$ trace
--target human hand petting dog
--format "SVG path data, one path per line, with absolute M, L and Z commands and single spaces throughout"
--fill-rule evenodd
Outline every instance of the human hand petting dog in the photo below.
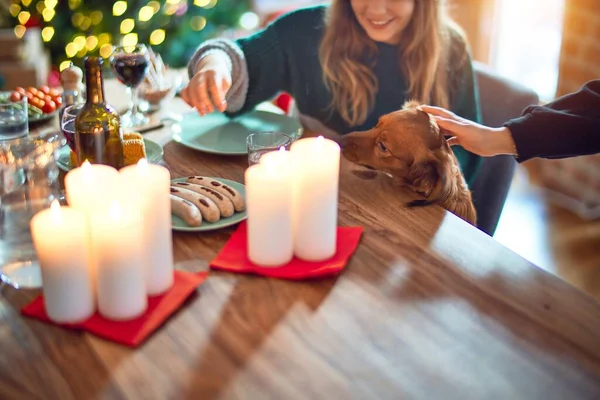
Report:
M 219 54 L 208 54 L 199 61 L 197 71 L 188 84 L 181 92 L 181 96 L 186 103 L 192 107 L 196 108 L 201 115 L 209 114 L 216 110 L 223 112 L 227 109 L 226 95 L 232 84 L 232 79 L 228 64 Z
M 467 150 L 480 156 L 489 157 L 502 154 L 517 155 L 515 144 L 510 131 L 507 127 L 495 128 L 488 127 L 460 117 L 445 109 L 437 107 L 422 105 L 419 109 L 432 115 L 440 128 L 445 131 L 444 136 L 451 136 L 447 139 L 448 145 L 460 145 Z

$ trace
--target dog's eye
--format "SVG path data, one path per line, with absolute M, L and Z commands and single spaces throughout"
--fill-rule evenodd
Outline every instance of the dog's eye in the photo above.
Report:
M 388 149 L 384 143 L 380 141 L 379 140 L 378 145 L 379 149 L 383 152 L 387 152 L 388 150 Z

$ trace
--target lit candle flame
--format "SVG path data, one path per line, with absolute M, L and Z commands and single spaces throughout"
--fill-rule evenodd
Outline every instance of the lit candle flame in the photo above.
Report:
M 142 158 L 138 161 L 137 166 L 140 168 L 144 168 L 142 169 L 146 170 L 148 166 L 148 162 L 146 158 Z
M 52 201 L 50 208 L 50 212 L 51 218 L 54 222 L 59 223 L 61 222 L 62 218 L 61 209 L 59 201 L 55 199 L 55 200 Z
M 86 161 L 84 161 L 80 168 L 81 168 L 83 178 L 84 177 L 84 182 L 90 181 L 93 179 L 92 166 L 87 159 Z

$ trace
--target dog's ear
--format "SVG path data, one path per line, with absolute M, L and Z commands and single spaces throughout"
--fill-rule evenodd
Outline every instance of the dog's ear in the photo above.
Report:
M 426 198 L 430 196 L 436 187 L 441 178 L 441 174 L 439 170 L 439 163 L 430 159 L 429 161 L 421 162 L 413 164 L 409 171 L 409 175 L 408 179 L 411 183 L 412 188 L 418 193 Z

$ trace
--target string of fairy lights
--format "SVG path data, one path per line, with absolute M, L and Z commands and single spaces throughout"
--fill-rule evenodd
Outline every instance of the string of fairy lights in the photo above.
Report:
M 35 26 L 41 28 L 41 35 L 43 42 L 50 44 L 58 39 L 64 41 L 64 37 L 57 39 L 57 33 L 61 28 L 67 13 L 70 17 L 70 22 L 75 32 L 64 46 L 63 60 L 58 69 L 63 70 L 74 59 L 81 59 L 89 53 L 95 52 L 104 57 L 109 57 L 114 44 L 119 43 L 124 46 L 133 46 L 140 41 L 139 31 L 144 30 L 144 40 L 152 46 L 160 46 L 166 39 L 169 32 L 166 27 L 172 17 L 186 17 L 186 22 L 191 30 L 197 32 L 203 31 L 209 23 L 207 16 L 190 13 L 192 7 L 208 12 L 217 6 L 220 1 L 226 4 L 226 0 L 172 0 L 140 2 L 114 1 L 111 8 L 108 1 L 96 0 L 68 0 L 68 12 L 61 11 L 62 21 L 56 22 L 59 0 L 38 0 L 34 5 L 34 0 L 13 0 L 9 7 L 9 13 L 18 21 L 13 31 L 17 37 L 22 38 L 26 33 L 33 17 L 37 19 Z M 250 30 L 256 28 L 259 22 L 258 16 L 251 12 L 243 12 L 237 23 L 239 27 Z M 111 25 L 118 24 L 118 31 L 114 28 L 113 33 L 104 31 L 99 32 L 106 24 L 109 17 Z M 153 23 L 154 18 L 160 18 L 161 23 Z

